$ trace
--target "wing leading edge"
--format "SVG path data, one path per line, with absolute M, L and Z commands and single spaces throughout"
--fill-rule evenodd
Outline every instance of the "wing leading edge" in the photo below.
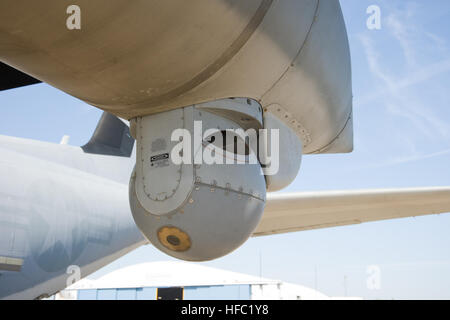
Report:
M 340 226 L 374 221 L 443 213 L 450 212 L 450 187 L 431 187 L 429 188 L 396 189 L 314 192 L 286 193 L 268 194 L 266 208 L 262 219 L 252 236 L 258 236 Z

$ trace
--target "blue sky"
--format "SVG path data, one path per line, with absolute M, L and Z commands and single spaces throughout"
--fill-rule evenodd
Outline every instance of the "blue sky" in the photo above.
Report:
M 450 185 L 450 2 L 446 0 L 420 1 L 390 0 L 385 1 L 341 0 L 348 30 L 352 57 L 354 104 L 355 152 L 347 155 L 317 155 L 304 157 L 301 171 L 295 182 L 285 191 L 323 190 Z M 344 276 L 348 295 L 373 299 L 442 298 L 450 299 L 450 214 L 372 223 L 362 225 L 310 231 L 252 239 L 232 254 L 204 265 L 257 275 L 260 275 L 260 256 L 263 276 L 314 287 L 317 273 L 317 288 L 327 294 L 335 296 L 345 295 Z M 0 120 L 0 134 L 36 139 L 58 143 L 63 135 L 71 136 L 70 145 L 83 145 L 89 138 L 101 114 L 98 110 L 49 86 L 42 84 L 0 93 L 0 105 L 2 109 Z M 171 259 L 150 246 L 146 246 L 135 251 L 99 271 L 96 276 L 133 263 Z M 366 26 L 366 8 L 374 3 L 382 9 L 382 30 L 368 30 Z M 367 276 L 366 267 L 377 264 L 381 270 L 381 290 L 368 290 L 366 284 Z

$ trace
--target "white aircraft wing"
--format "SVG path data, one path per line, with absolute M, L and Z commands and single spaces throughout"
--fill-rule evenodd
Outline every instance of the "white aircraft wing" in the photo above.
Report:
M 372 221 L 409 217 L 450 212 L 450 187 L 434 187 L 430 188 L 396 189 L 341 191 L 284 193 L 268 194 L 267 202 L 263 217 L 252 236 L 258 236 L 332 227 L 355 224 Z

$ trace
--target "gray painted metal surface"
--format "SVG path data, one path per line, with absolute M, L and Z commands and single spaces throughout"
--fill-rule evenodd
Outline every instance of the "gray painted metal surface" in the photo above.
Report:
M 67 268 L 72 265 L 79 266 L 82 278 L 146 242 L 133 221 L 128 204 L 128 181 L 134 162 L 134 158 L 97 155 L 84 153 L 82 148 L 0 136 L 0 294 L 0 298 L 9 298 L 32 299 L 52 294 L 64 288 L 68 279 Z
M 245 156 L 246 138 L 239 138 L 242 154 L 238 150 L 238 136 L 229 131 L 225 142 L 221 130 L 241 129 L 239 123 L 242 119 L 242 110 L 251 105 L 255 111 L 252 123 L 258 125 L 262 111 L 259 105 L 242 99 L 229 100 L 208 103 L 208 108 L 192 106 L 140 118 L 136 120 L 137 156 L 136 167 L 130 182 L 130 203 L 132 213 L 138 227 L 154 246 L 167 254 L 180 259 L 192 261 L 203 261 L 215 259 L 225 255 L 236 249 L 249 238 L 259 222 L 264 211 L 266 188 L 265 177 L 255 154 Z M 229 116 L 225 118 L 212 111 L 216 110 Z M 171 133 L 182 130 L 181 135 L 171 136 Z M 256 148 L 253 142 L 248 142 L 252 148 Z M 180 161 L 181 153 L 186 161 Z M 257 133 L 253 130 L 255 140 Z
M 219 99 L 234 97 L 253 98 L 269 111 L 275 108 L 284 112 L 275 114 L 293 129 L 302 141 L 305 153 L 326 153 L 349 152 L 353 149 L 351 72 L 349 48 L 345 25 L 338 0 L 175 0 L 153 1 L 103 0 L 77 0 L 82 16 L 81 30 L 68 30 L 65 24 L 67 3 L 59 0 L 1 0 L 0 5 L 0 60 L 95 106 L 128 120 L 137 117 Z

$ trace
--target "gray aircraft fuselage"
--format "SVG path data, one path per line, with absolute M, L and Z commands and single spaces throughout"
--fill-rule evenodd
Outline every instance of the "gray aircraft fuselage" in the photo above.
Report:
M 128 197 L 128 183 L 135 159 L 134 154 L 130 157 L 125 157 L 87 153 L 78 147 L 0 136 L 0 299 L 32 299 L 49 296 L 65 288 L 71 275 L 68 271 L 69 266 L 79 266 L 82 278 L 134 249 L 147 242 L 137 228 L 130 212 Z

